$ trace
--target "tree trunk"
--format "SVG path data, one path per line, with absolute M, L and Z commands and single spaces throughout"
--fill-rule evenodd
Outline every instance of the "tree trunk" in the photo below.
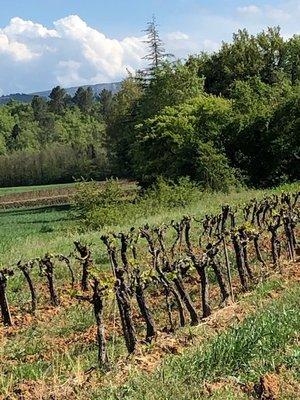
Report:
M 294 239 L 293 231 L 292 226 L 291 219 L 289 216 L 285 216 L 283 219 L 284 223 L 284 228 L 287 241 L 288 251 L 290 260 L 294 261 L 295 259 Z
M 251 268 L 249 264 L 248 254 L 247 247 L 247 242 L 244 241 L 242 242 L 243 256 L 245 268 L 247 272 L 248 276 L 251 279 L 249 280 L 253 280 L 253 274 Z
M 6 294 L 6 289 L 7 279 L 4 274 L 4 273 L 0 271 L 0 305 L 3 323 L 5 325 L 12 326 L 12 320 L 11 316 L 8 302 Z
M 174 332 L 174 322 L 173 324 L 172 314 L 171 305 L 169 300 L 170 292 L 168 288 L 169 287 L 164 286 L 165 299 L 167 308 L 168 317 L 170 325 L 170 331 L 173 332 Z
M 50 297 L 51 304 L 54 306 L 58 306 L 59 304 L 59 300 L 54 284 L 54 277 L 52 271 L 51 273 L 47 273 L 48 287 L 49 287 Z
M 103 319 L 103 298 L 101 288 L 99 288 L 99 281 L 96 279 L 94 279 L 93 284 L 93 302 L 94 312 L 97 328 L 98 355 L 98 360 L 100 368 L 106 368 L 108 365 L 108 358 L 106 345 L 105 332 L 104 324 Z
M 229 260 L 227 246 L 225 237 L 223 234 L 223 241 L 222 239 L 223 244 L 224 254 L 225 258 L 227 275 L 229 287 L 230 289 L 231 299 L 234 303 L 234 295 L 233 291 L 231 275 L 230 262 Z
M 141 313 L 143 317 L 146 324 L 146 342 L 152 343 L 151 342 L 156 333 L 155 328 L 154 320 L 153 319 L 150 311 L 146 303 L 146 301 L 142 284 L 140 281 L 140 277 L 138 275 L 137 280 L 137 282 L 135 291 L 136 295 L 136 299 Z
M 81 287 L 83 291 L 88 291 L 88 282 L 89 270 L 92 264 L 92 260 L 91 253 L 87 246 L 83 246 L 80 242 L 76 241 L 74 243 L 77 250 L 80 254 L 82 265 L 82 270 Z
M 276 231 L 272 231 L 271 234 L 271 246 L 272 258 L 274 266 L 278 267 L 279 266 L 280 250 L 280 242 L 278 238 L 277 233 Z
M 125 341 L 127 349 L 129 354 L 133 353 L 135 350 L 136 342 L 137 342 L 135 330 L 132 319 L 131 308 L 129 300 L 126 294 L 120 290 L 120 287 L 117 287 L 116 294 L 121 320 Z
M 36 310 L 37 306 L 37 298 L 35 288 L 28 269 L 26 266 L 22 266 L 24 267 L 20 267 L 28 284 L 31 296 L 31 312 L 34 314 Z
M 179 318 L 179 323 L 180 327 L 184 327 L 185 326 L 185 322 L 184 311 L 183 305 L 179 296 L 177 292 L 174 288 L 171 287 L 170 290 L 173 295 L 178 308 Z
M 248 290 L 248 283 L 247 281 L 245 268 L 243 255 L 243 251 L 242 246 L 237 236 L 236 235 L 232 235 L 232 239 L 234 247 L 236 258 L 236 262 L 240 280 L 243 290 L 246 291 Z
M 58 306 L 60 302 L 59 299 L 58 295 L 55 288 L 54 281 L 54 267 L 53 263 L 50 258 L 47 255 L 45 258 L 41 260 L 42 265 L 45 269 L 45 273 L 47 280 L 48 287 L 50 295 L 50 301 L 53 306 Z
M 207 273 L 206 268 L 206 263 L 200 262 L 195 265 L 195 266 L 200 278 L 201 294 L 202 306 L 203 318 L 205 318 L 209 316 L 212 312 L 211 308 L 209 304 L 209 285 Z
M 178 277 L 174 279 L 174 283 L 179 294 L 189 313 L 191 320 L 191 325 L 197 325 L 199 322 L 197 313 L 195 308 L 191 300 L 189 295 L 186 291 L 182 280 L 180 277 Z
M 200 278 L 201 294 L 203 319 L 211 315 L 211 309 L 209 305 L 208 279 L 206 271 L 206 267 L 207 263 L 206 261 L 199 261 L 194 253 L 192 245 L 190 238 L 190 228 L 191 230 L 190 218 L 185 218 L 185 239 L 188 250 L 188 253 L 190 256 L 194 266 L 198 273 Z
M 220 288 L 222 299 L 221 305 L 225 305 L 230 297 L 227 287 L 221 268 L 220 264 L 217 260 L 213 259 L 211 261 L 211 266 L 216 276 L 218 284 Z
M 256 256 L 258 260 L 263 266 L 264 267 L 266 266 L 265 261 L 263 259 L 260 249 L 258 239 L 259 241 L 259 236 L 255 235 L 253 241 L 254 239 L 254 244 L 256 255 Z

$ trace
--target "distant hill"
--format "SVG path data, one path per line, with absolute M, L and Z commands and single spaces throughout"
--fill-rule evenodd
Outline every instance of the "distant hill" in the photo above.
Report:
M 0 96 L 0 104 L 5 104 L 12 100 L 23 102 L 31 102 L 32 98 L 36 95 L 46 98 L 48 98 L 52 90 L 46 90 L 48 91 L 37 92 L 28 94 L 18 93 L 8 95 Z M 82 85 L 82 87 L 91 87 L 95 95 L 97 95 L 104 89 L 112 91 L 113 93 L 117 93 L 120 89 L 121 85 L 121 82 L 117 82 L 115 83 L 104 83 L 92 85 Z M 76 87 L 71 87 L 65 89 L 67 93 L 73 97 L 79 86 Z

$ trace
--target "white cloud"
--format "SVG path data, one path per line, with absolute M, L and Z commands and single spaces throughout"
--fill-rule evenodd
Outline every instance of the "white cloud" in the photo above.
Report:
M 39 38 L 54 37 L 58 37 L 58 33 L 54 30 L 50 30 L 43 26 L 43 25 L 17 17 L 13 17 L 10 21 L 9 25 L 3 29 L 3 32 L 10 37 L 22 35 L 23 38 L 34 38 L 41 37 Z
M 254 5 L 249 5 L 247 6 L 242 6 L 237 8 L 237 11 L 241 14 L 248 15 L 258 14 L 262 11 L 261 10 L 258 6 Z
M 40 24 L 24 20 L 18 17 L 12 18 L 8 26 L 0 30 L 0 52 L 6 56 L 0 58 L 0 85 L 5 92 L 40 90 L 58 84 L 65 86 L 117 81 L 126 76 L 128 70 L 132 71 L 142 67 L 143 62 L 142 58 L 146 50 L 142 37 L 127 37 L 121 40 L 109 38 L 101 32 L 88 26 L 79 16 L 71 15 L 54 22 L 54 29 L 49 29 Z M 9 80 L 8 76 L 14 74 L 14 79 Z
M 57 71 L 57 82 L 62 86 L 74 86 L 87 83 L 80 78 L 79 70 L 82 64 L 76 61 L 70 60 L 68 61 L 62 61 L 58 62 Z
M 267 6 L 265 10 L 265 15 L 272 20 L 276 21 L 279 23 L 281 23 L 290 19 L 291 18 L 291 14 L 288 12 L 280 8 L 270 7 L 272 6 Z
M 168 40 L 173 41 L 178 41 L 185 40 L 183 41 L 189 40 L 189 35 L 180 31 L 175 31 L 177 32 L 172 32 L 167 34 L 166 36 Z
M 237 7 L 237 12 L 241 15 L 245 17 L 250 17 L 255 18 L 253 17 L 263 18 L 267 21 L 273 22 L 277 22 L 281 23 L 290 19 L 291 15 L 290 9 L 292 9 L 286 1 L 286 4 L 282 4 L 282 7 L 275 7 L 269 4 L 263 5 L 259 7 L 253 4 L 252 5 Z M 300 0 L 297 8 L 299 9 L 300 5 Z
M 58 84 L 65 87 L 78 85 L 117 81 L 122 79 L 127 75 L 128 71 L 132 73 L 137 69 L 142 68 L 145 62 L 143 58 L 147 51 L 144 41 L 145 37 L 129 36 L 119 40 L 108 37 L 102 32 L 91 27 L 77 15 L 71 15 L 54 22 L 51 29 L 32 21 L 27 21 L 18 17 L 12 18 L 9 25 L 0 30 L 0 54 L 6 55 L 0 58 L 0 86 L 5 93 L 38 91 L 50 88 Z M 212 51 L 218 47 L 218 43 L 208 39 L 197 41 L 193 40 L 188 34 L 181 31 L 176 31 L 166 34 L 163 38 L 166 43 L 166 49 L 178 57 L 185 57 L 189 54 L 204 50 Z
M 220 47 L 221 44 L 220 43 L 209 39 L 205 39 L 202 44 L 203 46 L 203 50 L 205 51 L 212 52 L 217 51 Z
M 129 36 L 119 39 L 109 37 L 102 32 L 91 27 L 77 15 L 71 15 L 54 22 L 52 27 L 46 27 L 39 23 L 24 20 L 19 17 L 12 18 L 8 25 L 0 30 L 0 87 L 4 93 L 38 91 L 50 88 L 58 84 L 64 86 L 119 81 L 130 71 L 143 67 L 144 63 L 143 57 L 147 51 L 143 42 L 144 37 Z M 296 33 L 300 34 L 300 0 L 279 0 L 275 2 L 270 1 L 262 3 L 257 0 L 249 0 L 249 4 L 240 2 L 240 7 L 231 6 L 228 13 L 211 12 L 209 8 L 202 7 L 187 9 L 187 13 L 180 16 L 179 25 L 166 33 L 162 36 L 167 52 L 173 53 L 177 57 L 185 58 L 189 54 L 195 54 L 201 51 L 216 51 L 219 47 L 222 40 L 230 42 L 233 32 L 245 27 L 252 35 L 270 26 L 281 25 L 283 36 L 287 38 Z
M 30 51 L 30 49 L 23 43 L 13 40 L 12 40 L 0 30 L 0 54 L 2 54 L 6 56 L 11 56 L 14 61 L 28 61 L 37 56 L 34 52 Z

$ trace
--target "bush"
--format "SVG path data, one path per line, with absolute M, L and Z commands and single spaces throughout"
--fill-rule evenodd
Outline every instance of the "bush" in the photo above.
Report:
M 54 143 L 46 146 L 41 150 L 36 150 L 28 149 L 15 151 L 5 155 L 0 155 L 0 186 L 15 186 L 40 185 L 54 183 L 59 183 L 72 182 L 74 178 L 79 176 L 90 177 L 97 179 L 103 179 L 107 176 L 109 168 L 105 151 L 101 147 L 94 149 L 95 153 L 92 158 L 89 153 L 89 149 L 62 143 Z
M 211 190 L 219 191 L 228 192 L 230 188 L 237 185 L 235 177 L 236 171 L 229 166 L 228 160 L 225 155 L 216 150 L 210 143 L 202 143 L 199 147 L 199 153 L 195 168 L 196 172 L 197 181 L 205 188 Z
M 141 201 L 141 205 L 146 209 L 153 208 L 151 209 L 163 208 L 167 209 L 181 207 L 186 207 L 196 201 L 200 194 L 201 193 L 199 187 L 187 177 L 180 177 L 177 183 L 171 180 L 167 180 L 161 177 L 159 177 L 156 182 L 146 192 L 144 196 Z
M 118 214 L 120 209 L 120 205 L 122 201 L 122 193 L 118 179 L 111 178 L 106 180 L 105 183 L 101 183 L 93 181 L 88 182 L 84 180 L 77 182 L 77 189 L 73 199 L 73 207 L 75 211 L 88 227 L 93 228 L 101 227 L 105 225 L 114 225 L 118 220 Z
M 147 215 L 154 215 L 158 210 L 169 209 L 181 207 L 184 208 L 197 201 L 201 193 L 200 189 L 188 178 L 180 178 L 177 183 L 162 178 L 158 178 L 156 183 L 151 187 L 145 191 L 135 195 L 133 199 L 124 196 L 119 183 L 117 179 L 111 179 L 102 184 L 95 182 L 90 182 L 82 181 L 77 183 L 77 192 L 74 197 L 73 206 L 76 213 L 82 220 L 87 228 L 94 229 L 101 228 L 107 226 L 125 223 L 130 220 L 134 221 L 138 218 Z

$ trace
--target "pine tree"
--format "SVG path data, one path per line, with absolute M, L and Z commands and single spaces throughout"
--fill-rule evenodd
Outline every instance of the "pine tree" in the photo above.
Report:
M 103 89 L 100 93 L 98 97 L 98 100 L 100 104 L 100 111 L 105 121 L 106 120 L 107 120 L 111 111 L 112 107 L 113 100 L 113 96 L 112 92 L 106 89 Z
M 146 56 L 142 57 L 150 63 L 147 69 L 143 71 L 143 75 L 147 77 L 151 77 L 156 69 L 162 65 L 168 58 L 172 56 L 172 55 L 165 52 L 163 41 L 161 39 L 159 34 L 158 27 L 155 16 L 153 16 L 151 21 L 147 25 L 147 29 L 143 31 L 146 33 L 147 38 L 144 42 L 149 47 L 149 52 Z
M 37 95 L 35 95 L 32 100 L 31 103 L 32 108 L 34 115 L 35 120 L 39 121 L 39 122 L 43 120 L 44 119 L 47 112 L 47 103 L 46 99 Z
M 78 106 L 83 113 L 89 113 L 91 110 L 93 105 L 94 95 L 91 87 L 83 88 L 85 87 L 79 87 L 76 92 L 73 98 L 73 102 Z
M 57 87 L 53 88 L 49 96 L 50 98 L 49 106 L 50 110 L 51 111 L 57 114 L 62 114 L 65 108 L 66 104 L 66 91 L 62 88 L 59 86 L 55 86 Z

